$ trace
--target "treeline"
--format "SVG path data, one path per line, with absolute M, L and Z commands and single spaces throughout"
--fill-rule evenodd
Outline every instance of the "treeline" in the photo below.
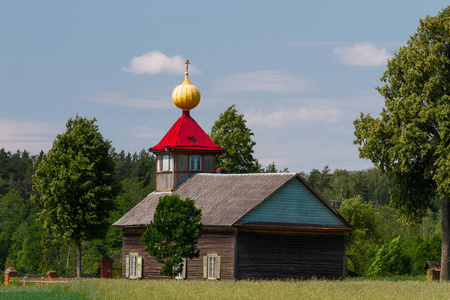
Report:
M 0 149 L 0 264 L 1 276 L 4 276 L 4 270 L 12 265 L 20 274 L 43 274 L 50 270 L 54 270 L 60 275 L 74 275 L 76 268 L 76 249 L 71 243 L 48 235 L 36 219 L 37 207 L 31 203 L 33 166 L 34 161 L 39 160 L 43 153 L 33 156 L 26 151 L 13 153 Z M 110 223 L 114 222 L 155 189 L 155 157 L 143 149 L 140 153 L 129 154 L 122 151 L 118 154 L 113 148 L 111 153 L 116 165 L 116 176 L 121 185 L 122 191 L 116 200 L 114 210 L 110 217 Z M 96 276 L 98 271 L 98 262 L 104 254 L 114 258 L 116 270 L 120 277 L 121 267 L 122 231 L 111 226 L 108 231 L 105 239 L 83 242 L 82 249 L 84 254 L 82 263 L 84 272 L 88 276 Z
M 354 227 L 355 231 L 348 236 L 347 259 L 347 267 L 351 274 L 371 275 L 410 274 L 416 275 L 425 273 L 424 267 L 426 260 L 440 260 L 440 210 L 438 198 L 435 205 L 421 224 L 404 224 L 393 208 L 389 207 L 389 182 L 376 168 L 361 171 L 331 170 L 326 165 L 322 170 L 314 169 L 309 173 L 299 173 L 307 182 L 328 201 L 333 202 L 337 209 Z M 76 251 L 74 245 L 66 241 L 49 236 L 36 219 L 37 208 L 30 200 L 32 189 L 33 162 L 40 159 L 41 155 L 32 156 L 26 151 L 13 153 L 0 149 L 0 271 L 12 266 L 21 274 L 42 274 L 51 269 L 56 271 L 60 275 L 74 275 L 76 268 Z M 122 191 L 116 199 L 114 210 L 110 217 L 110 223 L 114 222 L 155 189 L 155 157 L 145 150 L 132 154 L 112 149 L 111 153 L 116 165 L 116 176 L 121 185 Z M 116 275 L 121 276 L 122 231 L 111 226 L 105 238 L 101 240 L 94 240 L 82 243 L 83 257 L 82 265 L 85 275 L 96 276 L 98 271 L 98 261 L 107 254 L 115 260 Z M 260 172 L 279 172 L 273 162 L 267 168 L 259 167 Z
M 338 211 L 355 229 L 347 238 L 347 268 L 351 275 L 382 276 L 393 275 L 419 275 L 424 274 L 426 261 L 431 260 L 439 261 L 441 257 L 441 214 L 440 199 L 434 199 L 433 206 L 421 224 L 406 224 L 394 208 L 389 206 L 390 197 L 389 190 L 393 188 L 386 177 L 376 168 L 360 171 L 335 170 L 331 171 L 327 165 L 321 171 L 314 169 L 308 174 L 302 173 L 300 174 L 315 190 L 336 207 Z

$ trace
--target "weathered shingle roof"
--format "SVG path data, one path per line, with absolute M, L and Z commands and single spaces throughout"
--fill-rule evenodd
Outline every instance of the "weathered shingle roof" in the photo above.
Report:
M 154 213 L 160 197 L 164 197 L 166 195 L 170 195 L 171 193 L 154 192 L 150 194 L 113 224 L 113 226 L 120 227 L 138 227 L 145 226 L 150 223 L 153 218 Z
M 174 193 L 179 194 L 184 199 L 188 197 L 195 200 L 196 206 L 202 210 L 202 224 L 208 226 L 231 226 L 246 214 L 266 199 L 290 180 L 298 175 L 290 173 L 250 174 L 206 174 L 198 173 L 180 186 Z M 148 196 L 121 218 L 112 225 L 120 227 L 146 226 L 152 219 L 159 198 L 171 193 L 153 193 Z

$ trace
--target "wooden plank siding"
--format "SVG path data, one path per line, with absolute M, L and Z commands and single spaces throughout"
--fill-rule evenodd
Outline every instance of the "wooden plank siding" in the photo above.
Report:
M 337 279 L 345 277 L 345 234 L 320 234 L 318 233 L 310 234 L 298 232 L 275 231 L 253 231 L 239 230 L 237 233 L 236 242 L 237 246 L 236 253 L 236 279 L 275 279 L 289 278 L 304 279 L 313 277 L 331 279 Z
M 225 280 L 234 280 L 234 268 L 235 260 L 234 262 L 235 242 L 235 234 L 233 229 L 226 229 L 228 230 L 218 229 L 214 230 L 208 229 L 204 229 L 201 237 L 199 238 L 197 246 L 200 251 L 200 257 L 192 260 L 188 260 L 187 265 L 187 279 L 203 279 L 203 257 L 209 254 L 216 254 L 221 257 L 221 264 L 220 269 L 221 275 L 220 279 Z
M 235 238 L 234 229 L 204 229 L 202 235 L 198 240 L 197 247 L 200 251 L 200 256 L 191 260 L 187 260 L 186 279 L 195 279 L 193 280 L 203 279 L 203 256 L 214 253 L 221 257 L 221 279 L 226 280 L 230 280 L 234 279 L 234 266 Z M 167 279 L 167 277 L 159 274 L 162 264 L 158 263 L 148 252 L 144 251 L 144 247 L 140 242 L 141 237 L 146 228 L 124 228 L 123 233 L 122 274 L 122 278 L 126 278 L 126 255 L 131 252 L 136 252 L 143 256 L 142 279 Z
M 142 268 L 142 279 L 163 279 L 168 277 L 158 274 L 161 270 L 162 264 L 158 263 L 149 253 L 144 250 L 144 246 L 140 242 L 141 237 L 147 228 L 144 227 L 140 228 L 124 228 L 123 233 L 123 242 L 122 265 L 122 278 L 126 278 L 126 256 L 131 252 L 136 252 L 143 257 Z

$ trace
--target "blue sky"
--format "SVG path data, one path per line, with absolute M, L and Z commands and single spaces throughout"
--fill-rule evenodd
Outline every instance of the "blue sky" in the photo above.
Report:
M 254 132 L 255 155 L 264 166 L 274 161 L 279 169 L 287 167 L 291 172 L 309 171 L 313 168 L 322 169 L 327 163 L 331 169 L 361 170 L 373 166 L 370 162 L 359 159 L 357 148 L 353 143 L 353 121 L 363 112 L 378 115 L 385 101 L 375 90 L 386 67 L 386 61 L 416 31 L 420 18 L 436 14 L 447 5 L 446 1 L 355 1 L 106 1 L 14 1 L 2 0 L 0 6 L 0 147 L 13 152 L 26 149 L 32 153 L 49 150 L 57 134 L 64 132 L 66 120 L 77 115 L 97 119 L 100 130 L 116 149 L 133 153 L 156 145 L 182 113 L 171 101 L 171 92 L 184 78 L 184 60 L 191 60 L 190 81 L 199 88 L 202 96 L 200 104 L 190 113 L 208 134 L 214 122 L 225 109 L 234 103 L 239 112 L 245 115 L 248 127 Z

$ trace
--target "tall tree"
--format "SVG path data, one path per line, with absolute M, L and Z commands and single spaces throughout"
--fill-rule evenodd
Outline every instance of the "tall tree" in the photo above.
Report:
M 148 251 L 159 262 L 164 264 L 160 273 L 174 278 L 176 274 L 181 273 L 183 269 L 182 261 L 186 258 L 190 258 L 199 257 L 199 252 L 196 245 L 201 233 L 203 226 L 200 222 L 201 220 L 201 210 L 196 208 L 194 200 L 187 198 L 183 201 L 176 193 L 175 195 L 165 196 L 160 199 L 155 211 L 153 219 L 148 225 L 146 231 L 142 236 L 141 242 L 145 247 L 145 251 Z
M 42 156 L 42 160 L 35 162 L 34 189 L 38 194 L 32 197 L 40 209 L 39 217 L 44 227 L 55 235 L 73 241 L 77 249 L 77 277 L 82 277 L 81 264 L 81 241 L 104 236 L 109 225 L 108 218 L 113 208 L 114 200 L 119 190 L 114 174 L 114 163 L 109 153 L 111 146 L 110 141 L 104 139 L 95 124 L 96 119 L 91 120 L 77 116 L 73 119 L 68 119 L 66 132 L 57 136 L 52 147 L 47 154 Z
M 449 263 L 450 225 L 449 221 L 450 207 L 449 201 L 450 187 L 450 108 L 450 7 L 446 7 L 435 17 L 428 16 L 420 22 L 417 32 L 411 36 L 406 46 L 400 48 L 388 62 L 386 71 L 381 79 L 386 84 L 377 88 L 381 95 L 385 97 L 385 107 L 378 119 L 363 114 L 354 122 L 356 139 L 355 143 L 359 144 L 360 157 L 370 159 L 380 170 L 386 174 L 394 187 L 391 191 L 391 203 L 409 220 L 420 220 L 431 206 L 435 193 L 442 198 L 442 265 L 441 280 L 446 281 L 449 277 Z
M 214 124 L 211 130 L 210 138 L 219 146 L 226 148 L 226 152 L 218 157 L 218 166 L 222 168 L 226 168 L 228 173 L 254 173 L 259 171 L 259 165 L 257 161 L 253 156 L 255 143 L 252 139 L 253 133 L 246 125 L 246 120 L 244 119 L 244 115 L 238 113 L 234 105 L 232 105 L 220 115 L 218 120 Z

